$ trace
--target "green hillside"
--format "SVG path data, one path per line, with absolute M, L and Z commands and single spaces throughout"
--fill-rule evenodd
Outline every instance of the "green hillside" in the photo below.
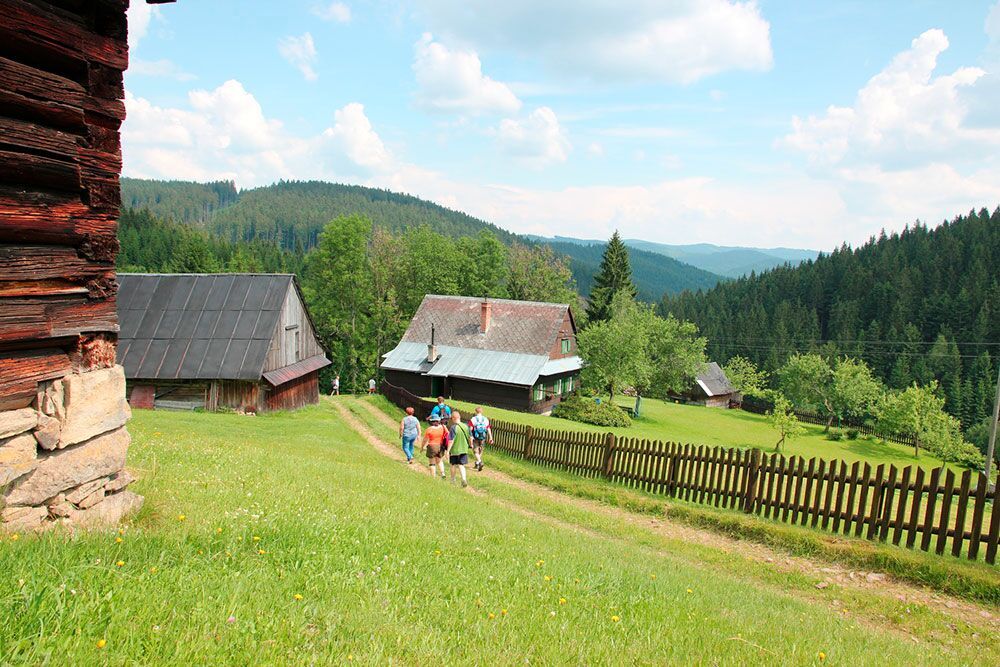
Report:
M 439 234 L 454 238 L 477 236 L 483 230 L 488 230 L 507 245 L 517 241 L 532 244 L 534 239 L 515 235 L 491 223 L 413 196 L 368 187 L 312 181 L 306 182 L 289 181 L 237 192 L 232 182 L 201 183 L 122 178 L 123 209 L 149 209 L 157 218 L 190 224 L 213 235 L 225 243 L 239 245 L 245 242 L 276 244 L 280 249 L 299 256 L 314 246 L 324 225 L 337 216 L 359 214 L 369 217 L 377 226 L 396 233 L 425 224 Z M 632 262 L 635 281 L 642 299 L 655 303 L 665 294 L 676 294 L 684 290 L 708 289 L 719 282 L 719 276 L 656 254 L 632 249 Z M 602 241 L 593 245 L 551 244 L 554 250 L 568 258 L 574 279 L 582 294 L 588 294 L 591 282 L 600 262 L 603 245 Z M 130 247 L 141 251 L 141 238 L 130 238 Z M 162 225 L 156 231 L 160 237 L 169 232 Z M 143 266 L 146 262 L 128 259 L 130 265 Z
M 720 282 L 721 277 L 668 257 L 629 247 L 629 255 L 635 283 L 639 289 L 638 297 L 643 301 L 656 302 L 665 294 L 676 294 L 685 290 L 709 289 Z M 595 275 L 600 265 L 606 243 L 585 244 L 562 242 L 547 242 L 558 253 L 570 258 L 570 267 L 581 293 L 588 295 Z

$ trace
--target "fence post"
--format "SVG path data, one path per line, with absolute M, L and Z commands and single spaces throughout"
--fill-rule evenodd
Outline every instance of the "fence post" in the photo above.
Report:
M 525 442 L 523 452 L 523 457 L 526 461 L 531 459 L 533 442 L 533 427 L 527 425 L 525 432 Z
M 606 434 L 605 441 L 604 476 L 610 480 L 612 473 L 616 440 L 615 435 L 610 432 Z
M 761 450 L 755 448 L 751 450 L 746 479 L 746 491 L 743 500 L 743 511 L 746 513 L 752 513 L 756 498 L 757 483 L 759 476 L 761 465 Z
M 669 466 L 667 486 L 667 495 L 672 498 L 676 496 L 676 491 L 679 465 L 680 461 L 681 448 L 679 444 L 675 443 L 669 443 Z

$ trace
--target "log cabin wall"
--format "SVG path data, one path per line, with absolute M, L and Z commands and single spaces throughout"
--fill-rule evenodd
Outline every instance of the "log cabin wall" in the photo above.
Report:
M 119 128 L 125 116 L 123 77 L 128 62 L 126 12 L 128 0 L 0 0 L 0 265 L 0 526 L 8 530 L 34 529 L 58 521 L 77 523 L 116 520 L 142 500 L 124 489 L 130 479 L 124 469 L 129 437 L 124 425 L 129 416 L 122 368 L 114 365 L 117 324 L 115 301 L 116 223 L 119 214 L 121 157 Z

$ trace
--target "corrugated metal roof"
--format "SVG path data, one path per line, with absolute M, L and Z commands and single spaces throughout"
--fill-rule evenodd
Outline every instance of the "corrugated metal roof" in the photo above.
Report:
M 399 343 L 395 349 L 383 355 L 384 359 L 381 365 L 382 369 L 416 372 L 424 373 L 432 368 L 432 364 L 427 361 L 427 344 L 406 342 Z
M 294 278 L 288 274 L 119 274 L 118 312 L 120 325 L 118 356 L 128 378 L 153 379 L 226 379 L 257 380 L 261 378 L 268 348 L 275 332 L 283 303 Z
M 717 396 L 730 394 L 736 391 L 719 365 L 715 362 L 709 362 L 704 371 L 696 376 L 697 383 L 708 396 Z
M 263 374 L 264 379 L 273 386 L 278 386 L 330 365 L 332 363 L 323 353 L 295 363 Z
M 430 376 L 447 377 L 461 377 L 513 385 L 532 386 L 539 376 L 540 371 L 549 359 L 545 356 L 450 347 L 439 348 L 439 359 L 426 374 Z
M 578 356 L 574 356 L 557 359 L 548 360 L 539 372 L 540 376 L 549 376 L 574 371 L 581 370 L 583 366 L 583 360 Z

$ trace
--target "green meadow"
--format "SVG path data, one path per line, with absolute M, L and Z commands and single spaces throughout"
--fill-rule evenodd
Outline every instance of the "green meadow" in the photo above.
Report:
M 299 412 L 258 416 L 136 411 L 130 429 L 134 437 L 129 463 L 139 480 L 133 488 L 147 498 L 144 508 L 117 531 L 0 538 L 0 664 L 762 664 L 983 664 L 999 636 L 988 622 L 957 621 L 932 608 L 855 590 L 816 589 L 816 578 L 771 570 L 763 564 L 710 546 L 665 541 L 641 527 L 610 520 L 568 497 L 563 501 L 474 475 L 470 492 L 434 479 L 378 452 L 340 418 L 333 401 L 360 402 L 345 396 Z

